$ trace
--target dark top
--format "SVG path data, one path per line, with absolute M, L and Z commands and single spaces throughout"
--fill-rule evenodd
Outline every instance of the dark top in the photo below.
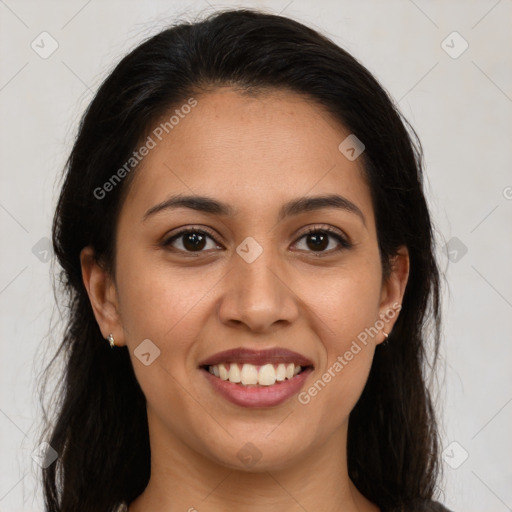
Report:
M 407 510 L 401 509 L 387 509 L 381 508 L 381 512 L 452 512 L 442 505 L 440 503 L 428 500 L 419 502 Z M 126 503 L 121 503 L 115 512 L 127 512 L 128 509 Z
M 394 509 L 381 508 L 381 512 L 452 512 L 437 501 L 426 500 L 422 500 L 415 503 L 407 508 L 392 508 Z

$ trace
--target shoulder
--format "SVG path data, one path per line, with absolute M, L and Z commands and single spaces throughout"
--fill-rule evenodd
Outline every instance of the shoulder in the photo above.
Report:
M 417 510 L 417 512 L 452 512 L 443 505 L 438 502 L 430 501 L 426 502 L 424 502 Z M 415 511 L 416 512 L 416 508 Z
M 426 500 L 426 501 L 417 502 L 413 506 L 408 512 L 452 512 L 440 503 L 436 501 Z
M 418 500 L 406 506 L 399 507 L 388 511 L 381 511 L 384 512 L 453 512 L 445 507 L 440 503 L 436 501 L 426 500 Z

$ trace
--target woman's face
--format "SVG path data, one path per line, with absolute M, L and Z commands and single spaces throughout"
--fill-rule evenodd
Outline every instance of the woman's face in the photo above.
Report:
M 370 190 L 362 176 L 361 159 L 348 159 L 337 146 L 350 134 L 316 104 L 290 92 L 273 92 L 250 97 L 225 88 L 195 98 L 197 102 L 161 140 L 152 133 L 154 144 L 137 171 L 119 216 L 116 244 L 115 283 L 106 279 L 105 297 L 96 302 L 95 312 L 103 334 L 113 333 L 117 345 L 128 345 L 133 367 L 146 398 L 152 446 L 174 453 L 187 453 L 233 468 L 284 468 L 315 454 L 329 439 L 343 448 L 348 418 L 366 383 L 376 345 L 384 340 L 397 317 L 408 274 L 407 252 L 403 250 L 388 281 L 383 282 Z M 218 365 L 219 378 L 200 366 L 220 352 L 240 348 L 258 352 L 275 348 L 299 354 L 312 364 L 305 372 L 281 382 L 284 368 L 298 359 L 290 354 L 263 354 L 263 360 L 235 354 L 234 360 L 265 367 L 256 386 L 223 381 L 224 371 Z M 208 199 L 173 205 L 173 199 L 195 196 Z M 249 383 L 256 372 L 251 364 L 242 372 Z M 235 369 L 229 378 L 238 380 Z M 235 363 L 227 355 L 224 363 Z

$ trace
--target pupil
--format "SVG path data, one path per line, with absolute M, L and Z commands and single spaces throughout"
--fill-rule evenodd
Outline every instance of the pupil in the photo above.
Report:
M 315 233 L 317 234 L 312 234 L 308 235 L 308 246 L 311 249 L 316 250 L 320 249 L 321 250 L 325 249 L 328 245 L 328 237 L 321 233 Z M 309 242 L 311 241 L 314 243 L 310 244 Z
M 185 248 L 188 250 L 194 251 L 201 250 L 205 245 L 205 237 L 198 233 L 190 233 L 187 235 L 185 235 L 183 243 Z
M 199 251 L 204 248 L 205 244 L 205 237 L 199 233 L 190 233 L 184 236 L 184 245 L 187 250 L 194 251 Z M 328 245 L 328 238 L 325 234 L 321 233 L 308 234 L 308 245 L 310 249 L 315 250 L 324 250 Z

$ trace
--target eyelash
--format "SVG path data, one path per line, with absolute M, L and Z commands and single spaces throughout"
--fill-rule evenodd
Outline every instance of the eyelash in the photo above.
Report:
M 321 233 L 326 234 L 335 239 L 339 244 L 339 248 L 326 251 L 307 251 L 318 256 L 331 255 L 343 250 L 350 249 L 353 245 L 337 231 L 329 227 L 321 226 L 311 226 L 297 238 L 296 243 L 308 235 Z M 161 245 L 164 247 L 169 247 L 172 243 L 185 235 L 194 233 L 197 234 L 205 235 L 212 239 L 217 245 L 221 245 L 216 239 L 213 233 L 205 228 L 197 228 L 191 227 L 177 233 L 168 238 L 164 239 Z M 189 251 L 173 248 L 177 251 L 189 255 L 198 255 L 204 252 L 204 250 L 196 251 Z

